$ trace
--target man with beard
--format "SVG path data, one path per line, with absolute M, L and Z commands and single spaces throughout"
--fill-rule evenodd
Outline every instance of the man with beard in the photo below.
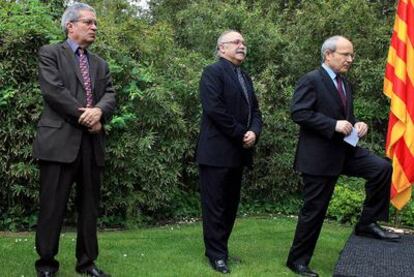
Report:
M 217 42 L 217 55 L 220 59 L 215 63 L 206 67 L 203 72 L 200 83 L 200 90 L 201 102 L 203 111 L 199 139 L 196 154 L 196 160 L 199 165 L 205 253 L 214 269 L 222 273 L 229 273 L 230 271 L 227 265 L 228 256 L 228 241 L 235 221 L 240 197 L 241 181 L 244 166 L 252 166 L 252 149 L 256 143 L 262 128 L 262 120 L 252 82 L 248 74 L 240 69 L 241 63 L 245 60 L 247 48 L 243 36 L 237 31 L 230 30 L 222 33 Z
M 40 166 L 40 210 L 36 233 L 36 250 L 40 257 L 35 264 L 38 276 L 54 276 L 59 268 L 59 262 L 54 258 L 58 251 L 59 239 L 64 214 L 73 182 L 76 182 L 76 203 L 78 214 L 76 252 L 77 263 L 76 271 L 81 274 L 104 277 L 109 275 L 97 268 L 94 262 L 98 256 L 97 223 L 101 179 L 104 163 L 104 137 L 103 124 L 108 121 L 115 107 L 115 97 L 108 65 L 105 61 L 86 49 L 95 41 L 97 26 L 95 10 L 87 4 L 75 3 L 64 11 L 61 23 L 67 37 L 66 41 L 58 44 L 43 46 L 39 51 L 39 81 L 44 103 L 44 109 L 38 124 L 37 134 L 33 146 L 33 153 Z
M 353 46 L 349 40 L 341 36 L 334 36 L 327 39 L 321 47 L 322 63 L 320 68 L 304 75 L 297 84 L 292 101 L 291 112 L 293 121 L 300 126 L 300 132 L 294 166 L 297 171 L 301 172 L 304 185 L 304 203 L 300 212 L 294 239 L 286 265 L 293 271 L 304 276 L 319 276 L 316 272 L 309 269 L 308 265 L 311 259 L 337 179 L 342 174 L 366 179 L 365 191 L 366 196 L 360 218 L 355 228 L 355 234 L 383 240 L 396 241 L 400 236 L 387 232 L 376 222 L 388 220 L 388 214 L 392 168 L 389 162 L 358 146 L 353 146 L 344 141 L 344 137 L 352 133 L 356 137 L 362 138 L 367 134 L 368 128 L 367 124 L 356 119 L 353 112 L 353 92 L 350 84 L 343 75 L 348 71 L 355 57 Z

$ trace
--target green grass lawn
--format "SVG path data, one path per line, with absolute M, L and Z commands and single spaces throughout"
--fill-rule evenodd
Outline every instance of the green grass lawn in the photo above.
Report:
M 99 233 L 100 254 L 97 263 L 104 270 L 111 273 L 113 277 L 158 276 L 222 276 L 211 269 L 204 255 L 201 226 L 200 222 L 182 225 L 170 225 L 161 227 L 123 231 L 103 231 Z M 296 219 L 280 217 L 272 218 L 238 218 L 229 243 L 230 254 L 242 258 L 242 263 L 228 262 L 232 272 L 231 276 L 295 276 L 285 266 L 285 262 L 292 239 L 296 223 Z M 34 262 L 38 258 L 34 248 L 34 233 L 28 233 L 6 234 L 2 233 L 0 237 L 0 276 L 10 277 L 35 276 Z M 352 230 L 349 227 L 333 223 L 325 223 L 312 261 L 310 266 L 322 276 L 332 276 L 333 271 L 340 252 Z M 66 232 L 61 235 L 60 246 L 60 251 L 57 257 L 61 264 L 59 273 L 60 277 L 79 276 L 74 272 L 75 260 L 75 232 Z

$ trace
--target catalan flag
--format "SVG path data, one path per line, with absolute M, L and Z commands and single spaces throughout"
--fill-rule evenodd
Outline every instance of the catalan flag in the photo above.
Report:
M 386 147 L 386 155 L 392 160 L 393 166 L 393 172 L 391 190 L 391 203 L 398 209 L 403 208 L 411 198 L 412 192 L 411 186 L 414 182 L 414 0 L 400 0 L 397 8 L 393 32 L 386 65 L 384 83 L 384 93 L 391 100 L 390 105 L 390 111 Z

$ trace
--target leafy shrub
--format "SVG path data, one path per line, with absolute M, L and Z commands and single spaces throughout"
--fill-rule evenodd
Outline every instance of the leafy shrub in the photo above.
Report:
M 242 208 L 249 212 L 261 211 L 297 213 L 297 195 L 300 190 L 300 180 L 292 168 L 298 128 L 290 119 L 289 105 L 296 80 L 303 74 L 319 65 L 319 47 L 325 37 L 335 34 L 343 34 L 353 40 L 358 56 L 350 75 L 357 87 L 355 106 L 357 115 L 371 126 L 368 138 L 362 143 L 380 154 L 383 150 L 388 105 L 381 92 L 382 88 L 383 68 L 392 26 L 393 4 L 382 1 L 336 0 L 322 1 L 258 0 L 194 1 L 156 0 L 150 1 L 151 12 L 137 18 L 138 11 L 125 0 L 91 0 L 87 2 L 97 9 L 99 24 L 99 36 L 91 49 L 109 62 L 117 94 L 117 112 L 108 126 L 107 163 L 102 191 L 102 226 L 132 226 L 199 214 L 197 168 L 193 160 L 200 119 L 200 106 L 198 96 L 198 84 L 202 68 L 214 60 L 215 41 L 223 30 L 231 28 L 242 31 L 249 45 L 248 58 L 244 66 L 253 78 L 264 120 L 264 129 L 256 150 L 255 169 L 247 172 L 242 191 Z M 38 169 L 31 157 L 31 145 L 42 106 L 42 100 L 37 82 L 37 50 L 41 45 L 62 40 L 63 36 L 59 28 L 59 20 L 65 1 L 56 0 L 46 1 L 35 0 L 19 1 L 0 1 L 0 127 L 0 229 L 29 229 L 36 221 L 38 194 Z M 359 200 L 356 189 L 338 187 L 330 213 L 333 217 L 351 222 L 358 210 L 351 208 Z M 73 195 L 68 206 L 68 224 L 75 220 Z M 350 206 L 345 204 L 348 196 L 355 198 Z
M 394 225 L 404 227 L 410 226 L 410 227 L 414 226 L 414 201 L 410 201 L 402 210 L 399 211 L 394 208 L 391 209 L 390 216 L 390 222 Z
M 328 210 L 328 217 L 339 221 L 343 223 L 349 223 L 353 224 L 357 222 L 362 208 L 362 204 L 365 197 L 364 186 L 364 179 L 341 177 L 337 185 Z M 410 227 L 414 226 L 414 202 L 412 201 L 399 211 L 391 206 L 390 209 L 389 223 L 398 227 Z
M 32 205 L 38 200 L 38 170 L 31 158 L 31 143 L 35 130 L 35 124 L 40 114 L 41 99 L 37 81 L 37 49 L 42 45 L 58 37 L 59 31 L 57 26 L 50 16 L 46 16 L 49 12 L 47 8 L 36 1 L 28 1 L 23 5 L 7 1 L 0 1 L 0 8 L 0 127 L 0 183 L 2 187 L 0 194 L 0 229 L 4 228 L 15 229 L 28 228 L 34 224 L 35 220 L 36 205 Z
M 341 181 L 336 185 L 335 190 L 328 209 L 328 217 L 335 219 L 342 223 L 349 223 L 353 224 L 357 222 L 359 217 L 362 206 L 363 201 L 365 197 L 364 191 L 363 180 L 359 179 L 347 178 L 341 178 Z

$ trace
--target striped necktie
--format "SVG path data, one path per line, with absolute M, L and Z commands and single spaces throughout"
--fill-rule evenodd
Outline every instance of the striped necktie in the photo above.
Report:
M 86 105 L 88 108 L 93 107 L 93 96 L 92 89 L 91 80 L 89 72 L 89 67 L 87 57 L 85 53 L 85 50 L 81 48 L 78 48 L 79 57 L 79 61 L 80 71 L 83 78 L 84 86 L 86 93 L 86 101 L 87 105 Z

